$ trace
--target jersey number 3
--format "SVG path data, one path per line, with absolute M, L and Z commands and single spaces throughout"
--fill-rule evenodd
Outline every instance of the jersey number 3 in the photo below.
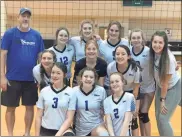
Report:
M 58 99 L 59 98 L 55 97 L 53 98 L 54 102 L 54 105 L 53 103 L 52 108 L 57 108 L 58 103 Z
M 114 111 L 114 114 L 115 118 L 119 118 L 118 111 L 117 107 L 116 109 L 112 110 Z

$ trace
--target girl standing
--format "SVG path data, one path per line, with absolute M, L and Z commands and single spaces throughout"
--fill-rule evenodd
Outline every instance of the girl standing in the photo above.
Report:
M 137 29 L 133 30 L 132 30 L 129 37 L 129 40 L 131 44 L 130 53 L 131 51 L 131 56 L 135 61 L 139 63 L 142 68 L 141 74 L 142 80 L 140 88 L 140 96 L 141 94 L 140 103 L 140 110 L 139 114 L 140 126 L 141 135 L 144 136 L 151 136 L 151 126 L 149 117 L 148 112 L 154 97 L 155 92 L 155 83 L 154 78 L 152 75 L 151 76 L 149 71 L 150 63 L 150 49 L 146 46 L 145 45 L 144 35 L 142 31 L 143 30 Z
M 61 27 L 62 28 L 58 28 L 56 32 L 56 43 L 53 47 L 49 48 L 49 50 L 53 50 L 55 53 L 57 58 L 57 62 L 61 62 L 65 64 L 67 67 L 67 69 L 68 71 L 66 76 L 69 81 L 72 75 L 71 72 L 72 59 L 73 60 L 75 52 L 74 47 L 72 45 L 68 44 L 69 36 L 69 30 L 68 32 L 67 28 Z
M 107 69 L 107 73 L 108 77 L 111 73 L 116 72 L 121 72 L 125 80 L 125 83 L 123 87 L 125 92 L 128 92 L 133 94 L 136 100 L 136 110 L 134 114 L 134 116 L 132 122 L 132 133 L 134 136 L 138 136 L 139 135 L 137 118 L 139 110 L 139 103 L 140 103 L 139 99 L 140 99 L 139 93 L 139 89 L 141 80 L 141 68 L 131 57 L 130 51 L 128 47 L 124 45 L 118 45 L 114 52 L 114 56 L 116 61 L 111 62 L 108 66 Z
M 69 43 L 73 45 L 75 49 L 75 55 L 76 59 L 75 60 L 77 61 L 85 57 L 85 46 L 88 40 L 92 40 L 90 39 L 96 40 L 96 38 L 94 34 L 94 25 L 92 21 L 90 20 L 84 20 L 81 22 L 80 29 L 80 33 L 79 31 L 80 36 L 76 36 L 71 38 L 69 42 Z M 98 46 L 102 40 L 98 40 L 98 42 L 97 40 Z
M 107 64 L 111 63 L 114 59 L 113 57 L 113 53 L 117 46 L 120 45 L 124 45 L 128 46 L 128 41 L 126 39 L 122 39 L 121 36 L 122 31 L 122 27 L 120 23 L 121 22 L 115 21 L 111 21 L 108 26 L 107 29 L 107 33 L 108 37 L 106 41 L 105 39 L 99 46 L 100 53 L 101 55 L 107 63 Z M 107 92 L 108 95 L 110 95 L 108 89 L 109 91 L 109 80 L 108 76 L 106 76 L 104 84 L 104 87 Z
M 167 34 L 163 31 L 156 31 L 153 35 L 151 39 L 152 46 L 151 44 L 150 49 L 150 72 L 155 78 L 157 86 L 155 97 L 155 108 L 157 124 L 160 136 L 173 136 L 173 130 L 170 123 L 170 119 L 174 112 L 178 104 L 180 103 L 181 99 L 181 80 L 176 71 L 177 64 L 174 56 L 168 48 L 168 39 Z

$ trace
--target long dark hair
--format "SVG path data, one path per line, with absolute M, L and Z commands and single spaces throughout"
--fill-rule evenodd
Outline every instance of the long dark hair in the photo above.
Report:
M 41 79 L 40 84 L 40 90 L 46 86 L 46 83 L 44 79 L 44 75 L 46 75 L 46 72 L 42 64 L 40 64 L 40 75 Z M 42 53 L 41 51 L 40 58 L 41 61 L 42 56 L 44 53 L 48 53 L 52 54 L 53 58 L 53 60 L 54 64 L 57 60 L 56 57 L 56 53 L 55 55 L 54 51 L 50 50 L 46 50 L 48 49 L 44 50 Z
M 154 39 L 155 36 L 159 36 L 163 38 L 164 42 L 164 45 L 161 55 L 159 62 L 159 75 L 160 81 L 162 81 L 166 79 L 166 75 L 168 70 L 169 70 L 169 60 L 168 49 L 169 51 L 168 46 L 168 39 L 167 34 L 163 31 L 156 31 L 152 36 L 151 40 L 150 51 L 150 72 L 154 77 L 154 68 L 155 56 L 155 52 L 152 47 L 152 43 Z
M 67 72 L 67 68 L 65 64 L 61 62 L 58 62 L 54 63 L 54 66 L 59 67 L 57 68 L 61 69 L 64 74 L 63 82 L 67 87 L 69 84 L 69 82 L 66 76 Z
M 131 64 L 132 68 L 132 70 L 138 71 L 136 70 L 140 69 L 138 70 L 142 71 L 142 69 L 140 65 L 140 64 L 137 63 L 134 59 L 130 57 L 130 59 L 128 59 L 128 63 Z M 114 53 L 113 51 L 114 58 L 116 56 L 116 52 L 118 48 L 122 48 L 126 50 L 124 51 L 126 51 L 128 56 L 131 56 L 130 50 L 127 46 L 123 45 L 118 45 L 115 49 Z

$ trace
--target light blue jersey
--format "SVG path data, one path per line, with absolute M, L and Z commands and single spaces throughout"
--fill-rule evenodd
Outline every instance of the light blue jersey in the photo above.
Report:
M 74 47 L 71 45 L 67 44 L 63 50 L 61 51 L 55 48 L 57 47 L 54 46 L 48 49 L 54 51 L 56 55 L 57 61 L 57 62 L 61 62 L 65 64 L 67 67 L 68 72 L 67 73 L 67 78 L 70 79 L 72 75 L 71 72 L 71 67 L 75 52 Z

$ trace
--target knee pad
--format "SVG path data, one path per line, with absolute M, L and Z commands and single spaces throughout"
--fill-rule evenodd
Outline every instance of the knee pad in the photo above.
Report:
M 109 136 L 109 133 L 107 131 L 103 131 L 99 133 L 99 136 Z
M 134 130 L 138 128 L 138 125 L 137 118 L 133 119 L 132 118 L 132 122 L 131 129 Z
M 150 120 L 148 114 L 149 113 L 140 113 L 139 116 L 140 120 L 144 123 L 148 123 Z
M 66 133 L 62 135 L 64 136 L 74 136 L 76 135 L 72 132 L 66 132 Z

